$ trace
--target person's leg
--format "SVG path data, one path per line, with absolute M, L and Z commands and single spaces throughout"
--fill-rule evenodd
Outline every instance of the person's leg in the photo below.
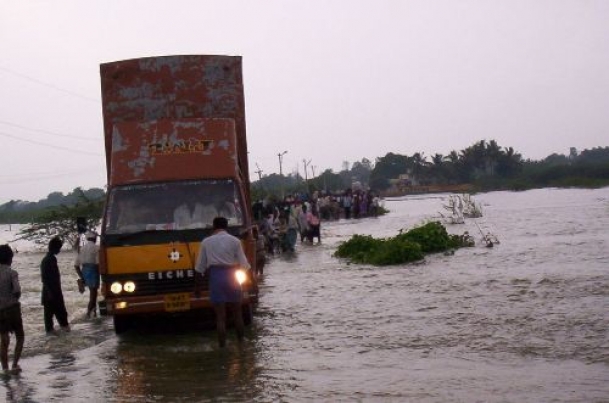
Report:
M 87 317 L 90 317 L 91 315 L 96 316 L 97 290 L 96 288 L 89 288 L 89 301 L 87 311 Z
M 307 235 L 307 241 L 310 243 L 314 242 L 313 241 L 313 227 L 312 227 L 308 230 Z
M 87 317 L 90 317 L 91 315 L 96 316 L 96 310 L 98 290 L 100 285 L 100 277 L 98 265 L 89 264 L 91 265 L 84 265 L 83 272 L 84 277 L 85 275 L 85 281 L 86 285 L 89 290 L 89 301 L 87 311 Z
M 10 339 L 9 336 L 9 332 L 2 332 L 0 335 L 0 359 L 1 365 L 3 370 L 8 370 L 8 351 Z
M 43 306 L 44 313 L 44 317 L 45 331 L 48 333 L 53 331 L 54 329 L 53 319 L 54 313 L 53 304 L 49 302 L 46 302 Z
M 233 316 L 234 324 L 236 330 L 237 336 L 239 342 L 243 341 L 244 335 L 244 327 L 243 315 L 240 302 L 235 303 L 230 303 Z
M 19 305 L 15 308 L 14 315 L 14 331 L 16 338 L 16 343 L 13 356 L 12 365 L 12 371 L 20 371 L 19 362 L 23 348 L 24 344 L 24 333 L 22 315 L 21 311 L 21 307 Z
M 55 316 L 62 329 L 66 331 L 70 331 L 70 327 L 68 321 L 68 316 L 64 301 L 63 302 L 63 299 L 57 302 L 55 309 Z
M 22 329 L 15 331 L 16 337 L 16 343 L 14 351 L 12 366 L 13 371 L 14 370 L 20 370 L 19 363 L 24 344 L 24 333 L 23 329 Z
M 219 345 L 221 347 L 225 347 L 226 343 L 226 303 L 216 303 L 214 307 L 216 315 L 216 321 L 218 337 Z
M 294 252 L 295 250 L 295 246 L 297 239 L 297 230 L 295 229 L 290 229 L 288 233 L 289 235 L 288 240 L 289 238 L 289 247 L 290 251 Z

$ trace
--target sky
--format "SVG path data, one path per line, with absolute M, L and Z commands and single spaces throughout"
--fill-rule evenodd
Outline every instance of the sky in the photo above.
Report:
M 303 173 L 306 160 L 309 178 L 329 168 L 338 173 L 344 165 L 365 159 L 372 161 L 389 153 L 435 155 L 459 151 L 481 140 L 496 140 L 501 147 L 512 147 L 526 159 L 540 160 L 553 153 L 568 154 L 570 148 L 585 149 L 609 146 L 609 1 L 599 0 L 189 0 L 0 0 L 0 205 L 11 200 L 38 201 L 53 192 L 69 193 L 75 188 L 104 187 L 106 182 L 99 72 L 100 63 L 142 57 L 183 54 L 219 54 L 243 56 L 247 132 L 252 179 L 279 172 L 280 152 L 283 173 Z

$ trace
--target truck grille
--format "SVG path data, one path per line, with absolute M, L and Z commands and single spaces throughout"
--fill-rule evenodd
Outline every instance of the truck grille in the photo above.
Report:
M 117 281 L 124 285 L 128 281 L 133 281 L 135 284 L 135 291 L 126 295 L 135 296 L 140 296 L 159 295 L 172 293 L 189 292 L 193 292 L 195 284 L 193 270 L 184 270 L 182 274 L 175 271 L 124 275 L 108 275 L 102 276 L 102 279 L 108 286 Z M 209 286 L 207 277 L 204 277 L 202 284 L 202 290 L 207 290 Z

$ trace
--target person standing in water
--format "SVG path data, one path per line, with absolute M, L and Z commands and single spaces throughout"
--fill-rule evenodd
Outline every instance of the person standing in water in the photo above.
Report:
M 241 343 L 244 336 L 244 322 L 241 308 L 242 298 L 242 292 L 241 287 L 236 278 L 236 270 L 241 269 L 250 270 L 250 265 L 245 254 L 240 239 L 227 232 L 228 220 L 220 216 L 213 219 L 213 234 L 202 241 L 195 269 L 198 276 L 209 275 L 210 299 L 215 309 L 218 338 L 220 347 L 225 347 L 227 334 L 226 329 L 227 308 L 232 311 L 233 317 L 238 339 Z M 197 287 L 195 294 L 200 293 Z
M 14 253 L 8 244 L 0 245 L 0 359 L 2 368 L 5 373 L 9 370 L 8 363 L 8 350 L 10 342 L 10 333 L 14 333 L 16 338 L 16 343 L 14 351 L 11 370 L 15 372 L 21 371 L 19 363 L 24 343 L 24 333 L 20 303 L 21 289 L 17 272 L 11 268 Z
M 89 301 L 87 311 L 87 317 L 97 316 L 96 310 L 98 290 L 100 286 L 99 259 L 99 247 L 96 243 L 97 236 L 96 232 L 88 231 L 85 236 L 87 242 L 80 249 L 75 260 L 74 267 L 80 279 L 89 290 Z
M 62 330 L 69 332 L 70 328 L 61 285 L 61 279 L 56 256 L 60 251 L 63 245 L 63 241 L 58 237 L 54 237 L 49 241 L 47 253 L 41 262 L 40 268 L 42 284 L 42 292 L 41 301 L 44 308 L 44 319 L 45 329 L 48 334 L 54 332 L 54 327 L 53 318 L 56 318 Z

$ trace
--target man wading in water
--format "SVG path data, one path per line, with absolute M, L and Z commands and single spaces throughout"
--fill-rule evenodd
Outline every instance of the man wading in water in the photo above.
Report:
M 86 317 L 96 316 L 97 296 L 100 284 L 99 261 L 99 247 L 96 243 L 97 235 L 95 232 L 89 231 L 84 235 L 87 241 L 86 244 L 81 247 L 76 257 L 74 264 L 75 269 L 80 279 L 89 290 L 89 300 Z
M 228 307 L 232 312 L 238 339 L 241 343 L 244 336 L 244 323 L 241 309 L 242 295 L 241 287 L 236 278 L 236 270 L 241 269 L 251 269 L 246 257 L 240 240 L 227 232 L 228 222 L 225 217 L 216 217 L 213 221 L 213 234 L 202 241 L 195 270 L 198 278 L 195 294 L 199 295 L 200 275 L 209 276 L 210 299 L 215 308 L 218 337 L 220 347 L 224 347 L 226 343 L 226 312 Z
M 19 362 L 24 343 L 24 333 L 20 303 L 21 289 L 17 272 L 11 268 L 13 256 L 13 252 L 8 244 L 0 245 L 0 354 L 0 361 L 4 372 L 8 372 L 8 351 L 10 340 L 10 332 L 14 333 L 16 338 L 16 343 L 14 351 L 12 366 L 12 371 L 16 373 L 21 371 Z
M 42 283 L 42 296 L 41 301 L 44 308 L 44 323 L 47 334 L 53 333 L 54 329 L 54 325 L 53 318 L 55 317 L 64 331 L 69 332 L 70 328 L 61 285 L 61 280 L 56 255 L 60 252 L 64 242 L 58 237 L 54 237 L 49 241 L 48 248 L 48 252 L 43 259 L 40 267 Z

